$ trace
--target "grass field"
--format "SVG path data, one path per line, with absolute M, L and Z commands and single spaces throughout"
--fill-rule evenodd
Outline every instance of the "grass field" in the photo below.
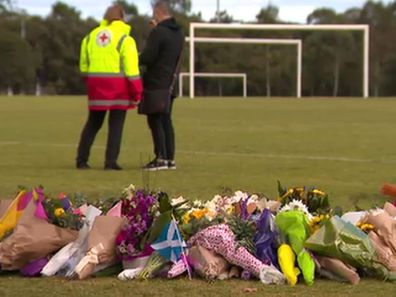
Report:
M 165 190 L 173 196 L 181 195 L 190 199 L 210 199 L 216 194 L 229 189 L 263 193 L 272 198 L 277 196 L 276 180 L 280 180 L 284 185 L 291 186 L 303 185 L 316 186 L 329 193 L 332 204 L 351 209 L 356 204 L 365 208 L 377 204 L 382 205 L 386 198 L 379 195 L 379 188 L 385 182 L 396 183 L 395 167 L 396 163 L 396 99 L 286 99 L 282 98 L 266 99 L 209 99 L 178 100 L 175 105 L 174 118 L 177 140 L 177 171 L 163 171 L 147 176 L 138 168 L 152 157 L 151 138 L 144 118 L 133 111 L 128 114 L 119 162 L 125 169 L 120 172 L 103 171 L 103 161 L 107 127 L 100 132 L 92 150 L 90 162 L 93 170 L 79 171 L 75 169 L 75 151 L 81 129 L 86 119 L 86 99 L 82 97 L 0 97 L 0 198 L 12 198 L 19 185 L 32 186 L 42 184 L 48 194 L 81 192 L 91 199 L 102 197 L 117 196 L 126 185 L 133 183 L 139 187 L 149 184 L 152 188 Z M 62 280 L 27 280 L 12 276 L 0 278 L 0 296 L 20 296 L 22 292 L 38 295 L 48 290 L 59 296 L 69 296 L 71 292 L 76 292 L 76 296 L 123 296 L 127 294 L 171 296 L 177 293 L 185 293 L 191 296 L 240 295 L 244 287 L 257 287 L 259 296 L 315 296 L 325 293 L 330 296 L 392 296 L 396 285 L 368 280 L 356 287 L 321 281 L 308 289 L 302 284 L 291 290 L 288 286 L 267 288 L 256 282 L 231 281 L 226 283 L 218 282 L 207 287 L 203 281 L 156 281 L 148 283 L 122 283 L 113 278 L 79 282 L 66 282 Z

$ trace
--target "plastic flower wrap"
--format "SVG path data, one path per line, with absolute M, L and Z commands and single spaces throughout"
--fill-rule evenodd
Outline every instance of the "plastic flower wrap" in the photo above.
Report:
M 325 256 L 338 259 L 346 263 L 363 271 L 369 275 L 376 276 L 384 279 L 395 280 L 396 278 L 396 274 L 389 271 L 384 265 L 379 262 L 378 255 L 368 235 L 352 224 L 343 220 L 339 216 L 334 216 L 329 220 L 316 232 L 309 237 L 305 243 L 305 247 L 319 255 Z
M 302 272 L 305 281 L 308 285 L 312 285 L 314 280 L 314 275 L 315 265 L 313 260 L 309 253 L 304 248 L 304 244 L 306 240 L 310 234 L 309 226 L 309 222 L 306 215 L 303 211 L 292 209 L 294 210 L 281 211 L 276 215 L 275 220 L 280 232 L 285 239 L 289 243 L 297 257 L 298 265 Z
M 151 250 L 144 246 L 143 240 L 152 223 L 157 213 L 159 207 L 158 202 L 157 194 L 143 190 L 135 190 L 134 186 L 132 184 L 124 190 L 121 200 L 122 206 L 122 215 L 127 218 L 127 223 L 118 235 L 116 241 L 116 249 L 118 257 L 123 260 L 131 260 L 141 255 L 142 251 L 144 251 L 150 254 Z
M 277 249 L 279 244 L 279 232 L 277 228 L 272 214 L 269 209 L 264 209 L 256 221 L 256 228 L 253 240 L 255 245 L 255 254 L 257 258 L 265 263 L 269 264 L 270 263 L 279 269 L 277 253 Z

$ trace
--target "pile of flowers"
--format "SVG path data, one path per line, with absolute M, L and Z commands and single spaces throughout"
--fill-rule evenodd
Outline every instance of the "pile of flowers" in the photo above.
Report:
M 396 281 L 396 224 L 396 207 L 391 203 L 386 203 L 383 208 L 347 213 L 341 217 L 340 209 L 330 207 L 328 193 L 314 187 L 284 187 L 278 182 L 279 197 L 275 200 L 268 199 L 265 195 L 253 194 L 241 191 L 216 196 L 206 202 L 189 200 L 182 197 L 172 199 L 164 192 L 155 192 L 128 186 L 119 197 L 88 203 L 81 195 L 76 197 L 62 193 L 56 198 L 47 197 L 41 188 L 20 192 L 6 212 L 0 215 L 0 263 L 3 269 L 12 270 L 35 269 L 27 275 L 76 275 L 83 279 L 102 269 L 114 267 L 115 262 L 129 267 L 118 276 L 123 279 L 139 278 L 144 279 L 154 277 L 161 271 L 167 273 L 167 277 L 174 277 L 186 271 L 191 275 L 191 270 L 204 277 L 257 277 L 265 284 L 280 284 L 286 280 L 293 287 L 298 281 L 300 272 L 307 285 L 312 285 L 318 275 L 346 281 L 355 284 L 359 282 L 358 270 L 368 275 Z M 25 249 L 16 252 L 11 247 L 23 240 Z M 396 195 L 396 187 L 387 186 L 383 192 Z M 239 267 L 231 273 L 231 265 Z M 29 234 L 36 234 L 35 239 Z

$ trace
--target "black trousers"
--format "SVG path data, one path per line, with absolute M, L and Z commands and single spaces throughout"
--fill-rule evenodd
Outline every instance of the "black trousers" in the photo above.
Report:
M 154 153 L 157 158 L 169 160 L 174 160 L 175 156 L 175 137 L 174 130 L 171 117 L 173 104 L 174 99 L 171 99 L 170 113 L 159 113 L 147 115 L 147 120 L 152 136 L 154 147 Z
M 123 130 L 126 114 L 126 110 L 110 110 L 109 112 L 107 145 L 105 155 L 105 165 L 112 165 L 116 163 L 119 155 Z M 99 130 L 102 126 L 106 115 L 106 111 L 89 111 L 88 119 L 82 131 L 78 147 L 76 160 L 77 164 L 88 162 L 91 147 Z

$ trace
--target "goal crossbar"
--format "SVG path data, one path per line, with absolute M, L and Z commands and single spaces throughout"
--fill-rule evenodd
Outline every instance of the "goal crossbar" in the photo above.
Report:
M 319 31 L 324 31 L 328 30 L 333 31 L 346 31 L 350 30 L 355 31 L 362 31 L 363 33 L 363 91 L 362 89 L 363 97 L 368 98 L 369 94 L 369 25 L 361 24 L 317 24 L 313 25 L 299 24 L 235 24 L 213 23 L 190 23 L 190 36 L 189 40 L 190 46 L 190 98 L 194 98 L 194 77 L 193 73 L 195 72 L 195 45 L 196 39 L 202 37 L 195 37 L 195 33 L 196 29 L 211 29 L 209 30 L 224 29 L 249 30 L 274 30 Z
M 198 43 L 227 43 L 250 44 L 265 44 L 288 45 L 292 45 L 296 46 L 297 50 L 297 54 L 296 87 L 296 95 L 299 99 L 301 97 L 302 75 L 302 41 L 299 39 L 279 39 L 257 38 L 232 38 L 210 37 L 195 37 L 193 44 Z M 194 62 L 191 62 L 191 53 L 190 55 L 190 70 L 189 74 L 190 80 L 190 98 L 194 98 L 195 94 L 194 93 L 195 83 L 194 76 L 195 70 L 195 66 L 191 72 Z M 190 42 L 190 51 L 191 49 L 191 40 L 188 36 L 185 40 Z

